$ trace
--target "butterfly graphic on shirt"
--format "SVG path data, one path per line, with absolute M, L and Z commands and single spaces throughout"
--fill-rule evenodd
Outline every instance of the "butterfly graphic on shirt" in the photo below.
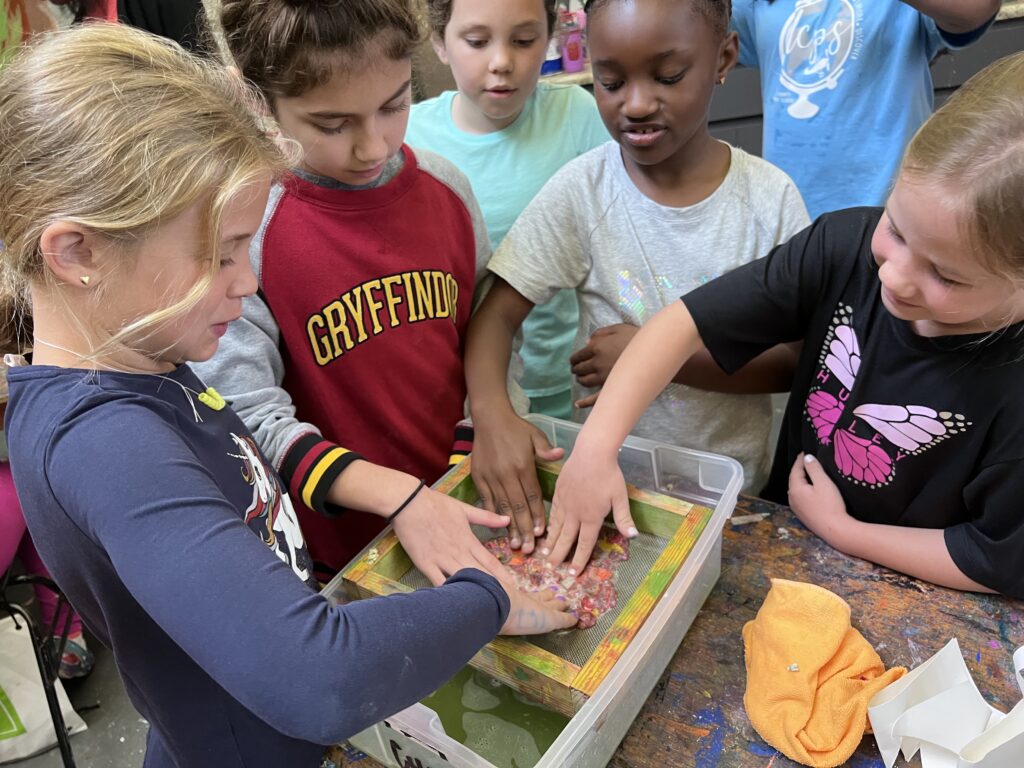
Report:
M 810 391 L 804 409 L 820 445 L 832 447 L 836 467 L 842 476 L 853 482 L 870 487 L 886 486 L 893 481 L 897 463 L 912 455 L 917 455 L 952 436 L 963 432 L 970 424 L 963 415 L 915 404 L 887 404 L 861 403 L 848 410 L 848 405 L 861 365 L 860 345 L 852 323 L 852 307 L 840 305 L 823 344 L 817 378 L 819 385 Z

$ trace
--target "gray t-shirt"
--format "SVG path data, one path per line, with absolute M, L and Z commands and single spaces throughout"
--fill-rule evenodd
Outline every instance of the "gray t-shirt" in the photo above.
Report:
M 519 217 L 487 266 L 534 304 L 544 304 L 561 288 L 576 288 L 580 309 L 580 324 L 574 349 L 580 349 L 596 329 L 622 322 L 640 326 L 655 313 L 698 286 L 765 254 L 810 223 L 806 209 L 793 182 L 775 166 L 733 147 L 729 172 L 718 189 L 702 202 L 681 209 L 659 205 L 640 192 L 626 174 L 617 143 L 607 143 L 570 162 L 550 180 Z M 726 395 L 670 384 L 640 418 L 633 433 L 657 441 L 729 455 L 743 463 L 746 490 L 759 491 L 768 475 L 771 408 L 769 395 Z M 590 392 L 574 383 L 574 399 Z M 576 419 L 582 421 L 587 412 L 575 411 Z

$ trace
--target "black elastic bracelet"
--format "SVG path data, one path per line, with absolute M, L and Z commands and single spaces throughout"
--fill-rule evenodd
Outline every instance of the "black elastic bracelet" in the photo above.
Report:
M 414 499 L 425 486 L 425 481 L 421 479 L 414 490 L 396 510 L 387 517 L 386 522 L 391 523 Z

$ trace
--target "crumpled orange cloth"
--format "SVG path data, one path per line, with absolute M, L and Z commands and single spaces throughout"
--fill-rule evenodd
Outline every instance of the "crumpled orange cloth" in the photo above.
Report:
M 748 716 L 760 737 L 791 759 L 814 768 L 836 768 L 851 756 L 869 728 L 867 705 L 873 695 L 905 674 L 907 669 L 898 666 L 887 671 L 879 656 L 859 632 L 851 626 L 851 607 L 834 593 L 813 584 L 773 579 L 771 589 L 755 619 L 747 623 L 743 628 L 747 681 L 744 703 Z

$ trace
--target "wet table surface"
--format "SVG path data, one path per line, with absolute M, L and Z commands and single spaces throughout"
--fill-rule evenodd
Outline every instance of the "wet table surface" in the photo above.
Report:
M 1024 640 L 1024 603 L 995 596 L 962 593 L 935 586 L 836 552 L 802 526 L 787 507 L 742 496 L 731 519 L 724 528 L 722 576 L 609 764 L 611 768 L 659 768 L 674 766 L 705 768 L 786 768 L 797 765 L 763 742 L 750 725 L 742 701 L 746 681 L 741 630 L 756 615 L 774 578 L 813 582 L 834 592 L 851 604 L 853 624 L 877 650 L 886 666 L 916 667 L 956 637 L 978 687 L 989 703 L 1006 712 L 1021 699 L 1014 677 L 1011 654 Z M 867 735 L 847 765 L 853 768 L 883 768 L 873 737 Z M 339 765 L 375 768 L 376 761 L 349 750 L 337 756 Z

